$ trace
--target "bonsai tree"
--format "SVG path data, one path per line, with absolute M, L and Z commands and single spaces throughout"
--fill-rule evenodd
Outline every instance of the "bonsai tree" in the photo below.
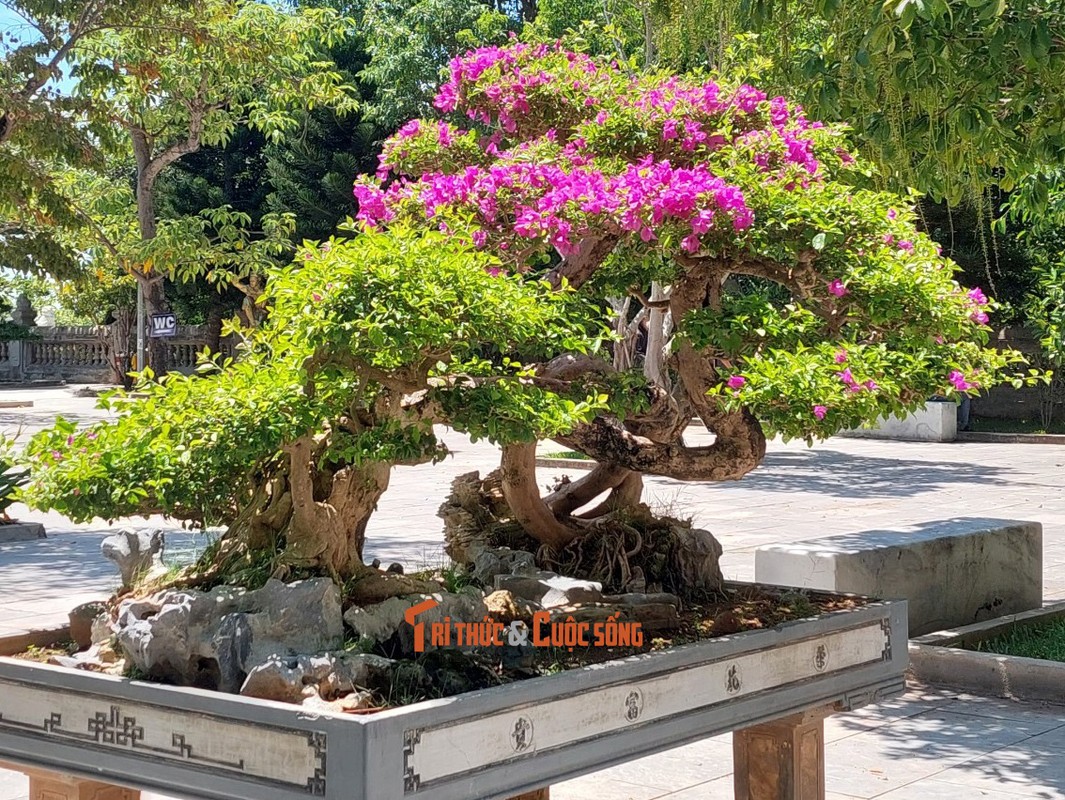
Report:
M 488 516 L 520 528 L 550 561 L 591 536 L 607 564 L 638 559 L 654 522 L 639 504 L 644 473 L 691 481 L 737 480 L 761 463 L 769 434 L 809 441 L 917 406 L 933 394 L 973 392 L 1002 380 L 1014 356 L 986 347 L 988 300 L 979 289 L 962 289 L 901 198 L 863 188 L 869 171 L 849 153 L 844 130 L 807 121 L 798 107 L 752 88 L 662 74 L 632 76 L 619 67 L 553 46 L 513 45 L 474 51 L 454 62 L 436 101 L 442 111 L 474 120 L 469 131 L 447 121 L 412 121 L 385 145 L 379 176 L 357 183 L 362 231 L 351 240 L 308 246 L 291 266 L 271 272 L 263 300 L 270 312 L 237 361 L 208 363 L 198 377 L 171 376 L 140 400 L 116 393 L 109 401 L 118 418 L 80 431 L 65 420 L 34 438 L 26 452 L 34 471 L 25 499 L 79 519 L 159 512 L 230 526 L 189 579 L 251 584 L 269 575 L 327 574 L 350 584 L 360 602 L 424 589 L 413 578 L 383 575 L 361 563 L 366 524 L 395 464 L 425 463 L 446 454 L 431 426 L 439 421 L 503 445 L 500 489 Z M 610 299 L 627 296 L 670 313 L 674 322 L 661 383 L 614 368 L 603 344 L 610 334 Z M 542 497 L 533 476 L 536 440 L 558 439 L 600 462 L 587 476 Z M 714 561 L 689 573 L 712 589 L 718 553 L 673 531 L 674 545 Z M 709 445 L 693 445 L 683 437 L 694 416 L 715 436 Z M 652 281 L 668 288 L 661 300 L 646 299 Z M 606 492 L 606 500 L 583 514 L 581 509 Z
M 612 491 L 611 511 L 639 502 L 639 476 L 648 473 L 689 481 L 739 480 L 763 460 L 767 435 L 813 440 L 893 414 L 915 409 L 932 395 L 970 393 L 1003 380 L 1003 370 L 1016 357 L 986 348 L 989 300 L 980 289 L 964 290 L 951 277 L 956 268 L 930 239 L 916 230 L 913 210 L 896 195 L 869 190 L 870 168 L 849 153 L 844 129 L 807 120 L 801 108 L 753 88 L 658 73 L 637 75 L 557 46 L 515 44 L 478 50 L 454 61 L 435 103 L 440 110 L 474 121 L 469 131 L 447 122 L 412 121 L 385 145 L 377 179 L 359 182 L 360 218 L 369 228 L 401 223 L 446 231 L 500 257 L 513 271 L 536 274 L 599 299 L 627 296 L 672 315 L 673 335 L 665 344 L 667 381 L 643 387 L 644 407 L 629 408 L 628 417 L 602 414 L 557 439 L 601 462 L 588 476 L 542 499 L 532 478 L 534 446 L 530 441 L 504 447 L 502 487 L 514 516 L 533 538 L 558 548 L 583 535 L 595 522 L 571 513 L 605 491 Z M 712 445 L 690 446 L 682 435 L 694 415 L 715 435 Z M 667 299 L 647 300 L 653 282 L 669 286 Z M 600 361 L 588 370 L 608 371 Z

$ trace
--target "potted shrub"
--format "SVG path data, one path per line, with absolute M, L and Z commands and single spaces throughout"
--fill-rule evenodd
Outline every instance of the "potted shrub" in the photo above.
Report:
M 212 363 L 197 377 L 169 376 L 134 398 L 118 393 L 106 399 L 117 418 L 82 430 L 63 420 L 31 441 L 26 501 L 80 519 L 159 513 L 229 528 L 190 570 L 117 601 L 98 640 L 154 679 L 279 698 L 248 687 L 268 682 L 294 701 L 314 699 L 313 711 L 259 699 L 146 684 L 35 665 L 0 662 L 0 680 L 19 689 L 0 693 L 0 754 L 28 762 L 41 739 L 75 771 L 95 770 L 120 784 L 175 787 L 205 797 L 278 797 L 296 794 L 450 798 L 501 797 L 718 731 L 753 728 L 782 754 L 820 752 L 818 709 L 848 707 L 900 689 L 905 657 L 905 604 L 793 597 L 723 584 L 714 536 L 682 520 L 658 518 L 641 503 L 643 473 L 699 482 L 740 479 L 763 460 L 767 435 L 813 440 L 916 405 L 937 392 L 966 393 L 1001 381 L 1016 355 L 987 347 L 987 297 L 964 290 L 901 199 L 870 189 L 868 170 L 849 153 L 843 130 L 808 122 L 796 106 L 753 89 L 660 74 L 637 75 L 559 46 L 514 44 L 457 58 L 436 102 L 441 111 L 474 119 L 471 131 L 447 121 L 412 121 L 385 145 L 379 175 L 357 183 L 359 231 L 351 238 L 306 245 L 292 264 L 273 271 L 262 300 L 269 312 L 236 361 Z M 445 510 L 448 545 L 463 578 L 484 586 L 462 591 L 451 576 L 406 575 L 362 561 L 366 525 L 396 466 L 445 458 L 439 423 L 502 445 L 501 470 L 489 476 L 463 476 Z M 612 662 L 549 674 L 520 640 L 568 623 L 666 631 L 680 646 L 616 636 Z M 619 296 L 672 319 L 660 373 L 650 379 L 611 360 Z M 482 609 L 496 667 L 540 677 L 465 693 L 455 671 L 487 676 L 484 661 L 455 668 L 442 638 L 449 623 L 477 623 Z M 535 443 L 551 438 L 599 462 L 587 475 L 542 497 L 535 478 Z M 388 674 L 378 691 L 325 699 L 345 674 L 352 689 L 373 684 L 375 669 Z M 691 446 L 682 435 L 694 416 L 716 437 L 708 446 Z M 788 612 L 747 626 L 741 613 L 750 601 Z M 736 739 L 741 774 L 766 771 L 742 736 Z M 341 652 L 341 610 L 354 647 L 376 652 Z M 798 754 L 779 769 L 796 777 Z

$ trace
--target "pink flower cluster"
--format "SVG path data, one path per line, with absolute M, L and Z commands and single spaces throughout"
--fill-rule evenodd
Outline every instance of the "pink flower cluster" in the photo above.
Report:
M 870 379 L 862 383 L 856 382 L 849 367 L 835 374 L 848 388 L 852 392 L 873 391 L 879 388 L 877 383 Z
M 960 392 L 964 392 L 973 389 L 980 388 L 978 383 L 969 381 L 961 371 L 955 370 L 949 374 L 948 379 L 955 389 Z
M 986 325 L 990 319 L 984 308 L 990 301 L 979 287 L 975 287 L 967 292 L 967 300 L 972 309 L 970 319 L 979 324 Z
M 360 205 L 358 219 L 373 227 L 394 219 L 396 206 L 413 199 L 430 219 L 447 209 L 473 209 L 483 234 L 473 239 L 479 247 L 487 243 L 486 230 L 505 236 L 511 231 L 520 238 L 545 240 L 566 256 L 594 224 L 596 231 L 638 235 L 643 242 L 655 240 L 662 225 L 683 222 L 681 247 L 690 252 L 698 251 L 702 236 L 718 225 L 719 216 L 730 222 L 732 231 L 745 230 L 754 220 L 741 191 L 713 174 L 705 165 L 676 169 L 667 161 L 656 161 L 650 155 L 613 176 L 581 163 L 566 170 L 557 164 L 525 161 L 498 162 L 488 167 L 469 166 L 460 174 L 434 173 L 425 175 L 417 182 L 395 182 L 386 190 L 361 182 L 355 189 Z
M 450 113 L 465 103 L 468 116 L 487 125 L 496 122 L 506 131 L 512 133 L 518 129 L 518 120 L 531 112 L 530 95 L 538 88 L 552 84 L 557 80 L 548 72 L 532 63 L 553 53 L 564 55 L 569 73 L 593 78 L 601 68 L 587 55 L 563 51 L 559 44 L 531 46 L 523 43 L 514 43 L 504 47 L 484 47 L 452 60 L 449 66 L 450 78 L 439 90 L 433 104 L 440 110 Z M 572 86 L 579 91 L 588 91 L 588 83 L 574 79 Z M 494 69 L 493 80 L 478 83 L 485 73 Z M 585 106 L 595 106 L 594 97 L 588 96 Z M 475 94 L 474 87 L 481 91 Z

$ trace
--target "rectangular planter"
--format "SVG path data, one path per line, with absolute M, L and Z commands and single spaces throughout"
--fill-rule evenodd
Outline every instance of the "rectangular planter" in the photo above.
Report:
M 172 687 L 0 658 L 0 760 L 188 798 L 271 800 L 304 797 L 368 800 L 504 798 L 717 734 L 748 727 L 813 708 L 831 706 L 843 711 L 901 693 L 907 660 L 906 602 L 894 600 L 702 642 L 365 716 L 313 713 L 295 706 L 230 695 Z
M 843 432 L 837 435 L 855 438 L 865 438 L 907 441 L 942 442 L 953 442 L 957 437 L 957 404 L 953 402 L 928 402 L 923 408 L 904 417 L 891 416 L 879 419 L 875 425 Z
M 937 632 L 916 638 L 909 644 L 911 663 L 910 672 L 915 679 L 927 684 L 967 690 L 981 694 L 1023 700 L 1065 703 L 1065 663 L 963 649 L 962 645 L 970 645 L 993 638 L 1019 625 L 1048 622 L 1065 617 L 1065 603 L 1058 603 L 1033 610 L 981 622 L 951 630 Z

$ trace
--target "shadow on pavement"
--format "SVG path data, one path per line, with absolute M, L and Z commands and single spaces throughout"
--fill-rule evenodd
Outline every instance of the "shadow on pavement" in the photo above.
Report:
M 728 485 L 729 489 L 752 490 L 774 492 L 804 492 L 856 498 L 889 497 L 910 497 L 935 491 L 946 485 L 954 484 L 970 486 L 1004 485 L 1012 483 L 1006 476 L 1017 474 L 1013 469 L 977 463 L 912 460 L 859 455 L 826 449 L 795 452 L 771 452 L 756 470 L 739 481 Z

